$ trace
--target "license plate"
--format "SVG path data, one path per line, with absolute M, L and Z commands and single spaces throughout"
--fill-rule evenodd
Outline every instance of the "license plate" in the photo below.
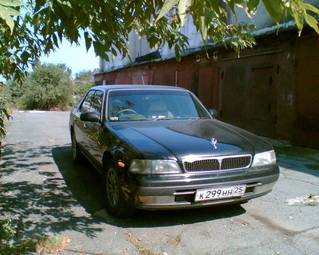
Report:
M 201 189 L 196 191 L 195 200 L 196 201 L 202 201 L 218 199 L 234 197 L 239 197 L 243 195 L 244 195 L 246 189 L 246 185 L 236 185 L 238 186 L 234 186 L 215 188 Z

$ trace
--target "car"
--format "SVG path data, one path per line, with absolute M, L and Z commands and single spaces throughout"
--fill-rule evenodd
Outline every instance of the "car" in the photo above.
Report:
M 203 207 L 217 205 L 244 203 L 251 199 L 267 194 L 271 191 L 279 176 L 279 169 L 276 163 L 276 156 L 272 145 L 265 140 L 249 132 L 216 119 L 215 111 L 209 111 L 192 92 L 182 88 L 171 86 L 139 85 L 99 85 L 91 88 L 70 114 L 70 129 L 73 160 L 78 161 L 85 156 L 102 176 L 105 187 L 105 201 L 108 212 L 114 216 L 125 217 L 134 213 L 136 209 L 154 210 Z

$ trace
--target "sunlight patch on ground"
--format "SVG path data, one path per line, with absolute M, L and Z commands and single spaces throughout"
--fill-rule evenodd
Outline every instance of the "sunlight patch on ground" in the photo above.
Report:
M 291 199 L 287 199 L 286 202 L 289 205 L 307 205 L 314 206 L 319 205 L 319 195 L 311 195 L 311 194 L 309 195 L 298 197 Z

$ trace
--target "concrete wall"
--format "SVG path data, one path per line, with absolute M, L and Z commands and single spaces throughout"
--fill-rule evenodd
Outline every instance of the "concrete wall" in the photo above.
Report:
M 136 58 L 143 56 L 150 53 L 155 50 L 150 47 L 145 37 L 139 37 L 134 31 L 129 34 L 128 48 L 129 52 L 129 56 L 124 58 L 120 54 L 114 58 L 110 53 L 109 55 L 110 61 L 105 61 L 100 58 L 100 68 L 101 72 L 110 71 L 134 63 Z M 187 35 L 189 44 L 189 48 L 194 48 L 202 46 L 202 40 L 201 36 L 199 32 L 197 32 L 192 20 L 192 16 L 189 16 L 182 30 L 183 34 Z M 174 50 L 169 48 L 167 44 L 164 44 L 159 50 L 160 53 L 163 59 L 164 58 L 175 56 Z
M 145 38 L 140 38 L 135 32 L 131 32 L 129 35 L 128 47 L 129 51 L 129 57 L 123 58 L 120 54 L 114 58 L 110 55 L 110 61 L 108 62 L 101 60 L 100 63 L 100 68 L 101 72 L 110 71 L 130 64 L 134 62 L 136 58 L 147 54 L 155 50 L 156 49 L 151 49 Z M 243 10 L 236 8 L 236 15 L 230 14 L 229 23 L 242 23 L 242 22 L 255 24 L 258 29 L 261 28 L 272 25 L 273 23 L 270 18 L 267 14 L 263 5 L 264 4 L 260 4 L 258 8 L 256 17 L 253 19 L 249 19 Z M 200 33 L 196 29 L 193 23 L 192 17 L 190 15 L 181 31 L 181 32 L 188 37 L 189 48 L 197 48 L 203 45 L 202 39 Z M 164 59 L 168 57 L 174 56 L 174 50 L 169 48 L 166 44 L 159 49 L 162 58 Z
M 252 24 L 256 26 L 256 29 L 259 29 L 267 27 L 274 25 L 274 23 L 268 14 L 263 3 L 260 3 L 257 8 L 256 15 L 252 18 L 248 17 L 244 10 L 242 8 L 238 8 L 238 6 L 235 10 L 235 15 L 231 14 L 229 19 L 229 23 L 232 24 L 238 24 L 243 23 Z

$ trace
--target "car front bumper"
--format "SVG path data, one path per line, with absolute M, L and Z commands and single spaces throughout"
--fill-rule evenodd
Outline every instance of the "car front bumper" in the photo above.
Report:
M 136 178 L 136 189 L 135 206 L 140 209 L 154 210 L 163 209 L 177 209 L 201 207 L 225 204 L 241 203 L 246 201 L 269 193 L 278 179 L 279 175 L 279 167 L 276 165 L 261 167 L 220 173 L 207 173 L 185 174 L 169 176 L 141 176 Z M 194 200 L 195 194 L 198 189 L 202 189 L 224 187 L 233 186 L 246 184 L 246 191 L 244 195 L 240 197 L 236 197 L 196 202 Z

